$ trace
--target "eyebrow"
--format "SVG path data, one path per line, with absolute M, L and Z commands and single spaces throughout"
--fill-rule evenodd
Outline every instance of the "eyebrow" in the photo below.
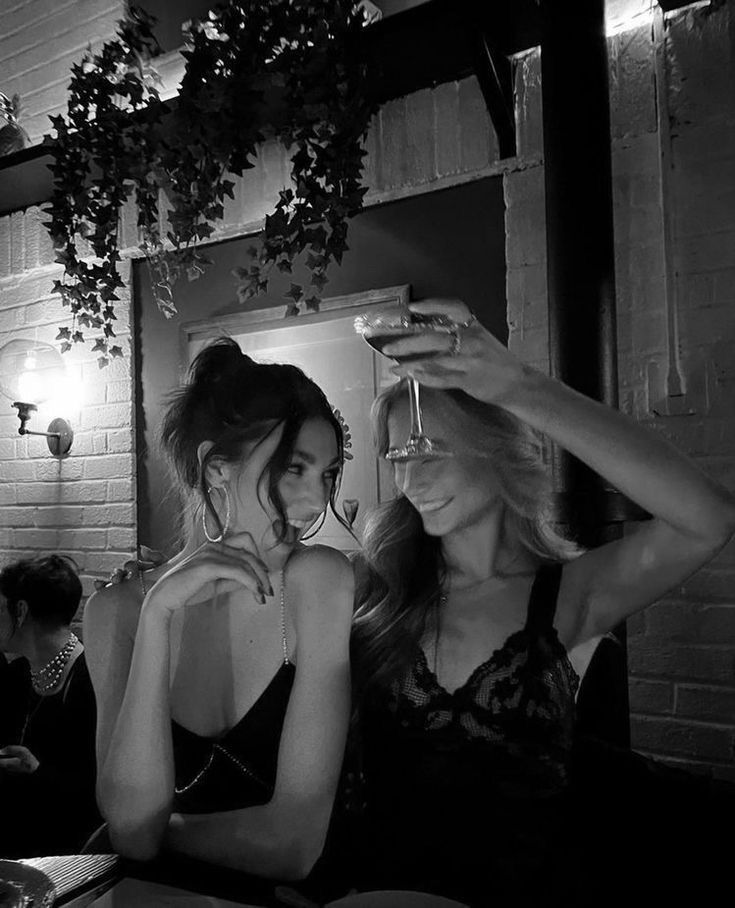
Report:
M 293 450 L 293 456 L 301 458 L 310 465 L 316 465 L 316 458 L 311 453 L 300 450 Z M 338 466 L 340 463 L 339 457 L 335 457 L 328 465 L 327 468 L 334 466 Z

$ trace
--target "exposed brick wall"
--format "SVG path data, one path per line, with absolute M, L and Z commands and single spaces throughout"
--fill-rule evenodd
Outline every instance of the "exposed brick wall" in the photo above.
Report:
M 121 18 L 124 8 L 124 0 L 4 0 L 0 5 L 0 90 L 9 96 L 20 93 L 23 107 L 20 121 L 35 145 L 49 129 L 48 117 L 66 111 L 66 96 L 72 63 L 78 62 L 89 45 L 95 51 L 114 33 L 115 23 Z
M 730 489 L 735 489 L 735 60 L 733 8 L 726 3 L 713 9 L 690 9 L 670 18 L 664 31 L 648 26 L 614 36 L 609 43 L 611 70 L 611 114 L 621 408 L 670 439 Z M 735 544 L 731 544 L 709 565 L 668 596 L 628 622 L 632 738 L 634 747 L 677 765 L 735 780 Z M 517 61 L 517 93 L 520 146 L 519 169 L 506 175 L 508 289 L 510 346 L 535 366 L 548 369 L 545 269 L 543 164 L 540 134 L 540 87 L 538 53 Z

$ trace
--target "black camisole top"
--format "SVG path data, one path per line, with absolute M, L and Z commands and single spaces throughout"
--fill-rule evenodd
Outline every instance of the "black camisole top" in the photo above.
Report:
M 202 737 L 172 720 L 172 736 L 175 770 L 175 793 L 173 810 L 183 813 L 206 813 L 238 809 L 267 803 L 272 797 L 275 784 L 281 734 L 295 674 L 295 667 L 287 657 L 288 648 L 284 629 L 282 642 L 284 655 L 282 664 L 257 700 L 232 728 L 218 738 Z

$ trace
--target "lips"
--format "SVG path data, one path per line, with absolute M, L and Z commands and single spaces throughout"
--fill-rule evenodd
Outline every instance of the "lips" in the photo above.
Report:
M 450 499 L 442 499 L 436 500 L 413 503 L 418 512 L 422 514 L 428 514 L 435 513 L 449 503 Z

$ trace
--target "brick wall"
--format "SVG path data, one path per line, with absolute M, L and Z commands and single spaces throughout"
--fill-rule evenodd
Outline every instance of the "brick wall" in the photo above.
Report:
M 616 35 L 609 42 L 611 73 L 611 116 L 621 408 L 655 430 L 662 432 L 729 488 L 735 489 L 735 23 L 732 5 L 719 4 L 712 8 L 687 9 L 668 19 Z M 718 558 L 677 589 L 628 623 L 633 746 L 673 764 L 735 780 L 735 544 L 731 544 Z M 538 52 L 518 60 L 516 92 L 520 143 L 518 169 L 506 175 L 508 294 L 511 347 L 533 365 L 548 369 L 545 268 L 544 187 L 540 119 L 540 68 Z
M 66 110 L 66 95 L 72 63 L 77 62 L 89 45 L 95 52 L 114 32 L 115 24 L 122 16 L 125 0 L 4 0 L 0 5 L 0 90 L 10 97 L 19 92 L 23 104 L 21 122 L 35 145 L 49 129 L 48 117 Z
M 647 26 L 616 35 L 610 41 L 621 397 L 626 412 L 664 432 L 732 488 L 735 468 L 735 418 L 732 413 L 735 261 L 735 144 L 733 24 L 727 4 L 711 10 L 693 9 L 671 18 L 665 35 Z M 368 138 L 368 205 L 500 173 L 505 175 L 510 344 L 526 361 L 547 369 L 546 277 L 539 57 L 533 51 L 516 60 L 519 156 L 499 164 L 495 141 L 475 79 L 440 86 L 385 105 Z M 75 349 L 66 360 L 83 385 L 83 399 L 73 403 L 71 416 L 76 434 L 72 455 L 61 463 L 48 456 L 43 440 L 19 438 L 15 413 L 0 415 L 0 563 L 50 546 L 79 558 L 87 593 L 94 580 L 125 560 L 135 547 L 132 377 L 129 356 L 101 372 L 88 351 Z M 735 546 L 669 597 L 629 623 L 634 744 L 641 749 L 694 768 L 732 777 L 735 685 Z M 0 344 L 18 335 L 52 339 L 66 315 L 48 291 L 58 272 L 36 208 L 0 219 Z M 239 182 L 216 240 L 255 230 L 286 176 L 286 156 L 277 144 L 267 144 L 256 166 Z M 14 32 L 0 21 L 0 36 L 20 34 L 46 11 L 47 37 L 59 33 L 51 8 L 90 21 L 83 9 L 102 10 L 102 2 L 53 5 L 30 1 L 13 7 L 18 16 Z M 64 81 L 52 72 L 57 58 L 73 57 L 79 31 L 70 26 L 65 51 L 46 55 L 50 74 L 37 76 L 47 89 Z M 7 92 L 21 54 L 11 55 L 0 37 L 0 88 Z M 124 246 L 135 245 L 135 213 L 127 210 L 122 229 Z M 125 305 L 120 306 L 120 335 L 129 339 Z M 38 47 L 38 36 L 26 31 L 23 47 Z M 120 5 L 109 3 L 109 34 Z

